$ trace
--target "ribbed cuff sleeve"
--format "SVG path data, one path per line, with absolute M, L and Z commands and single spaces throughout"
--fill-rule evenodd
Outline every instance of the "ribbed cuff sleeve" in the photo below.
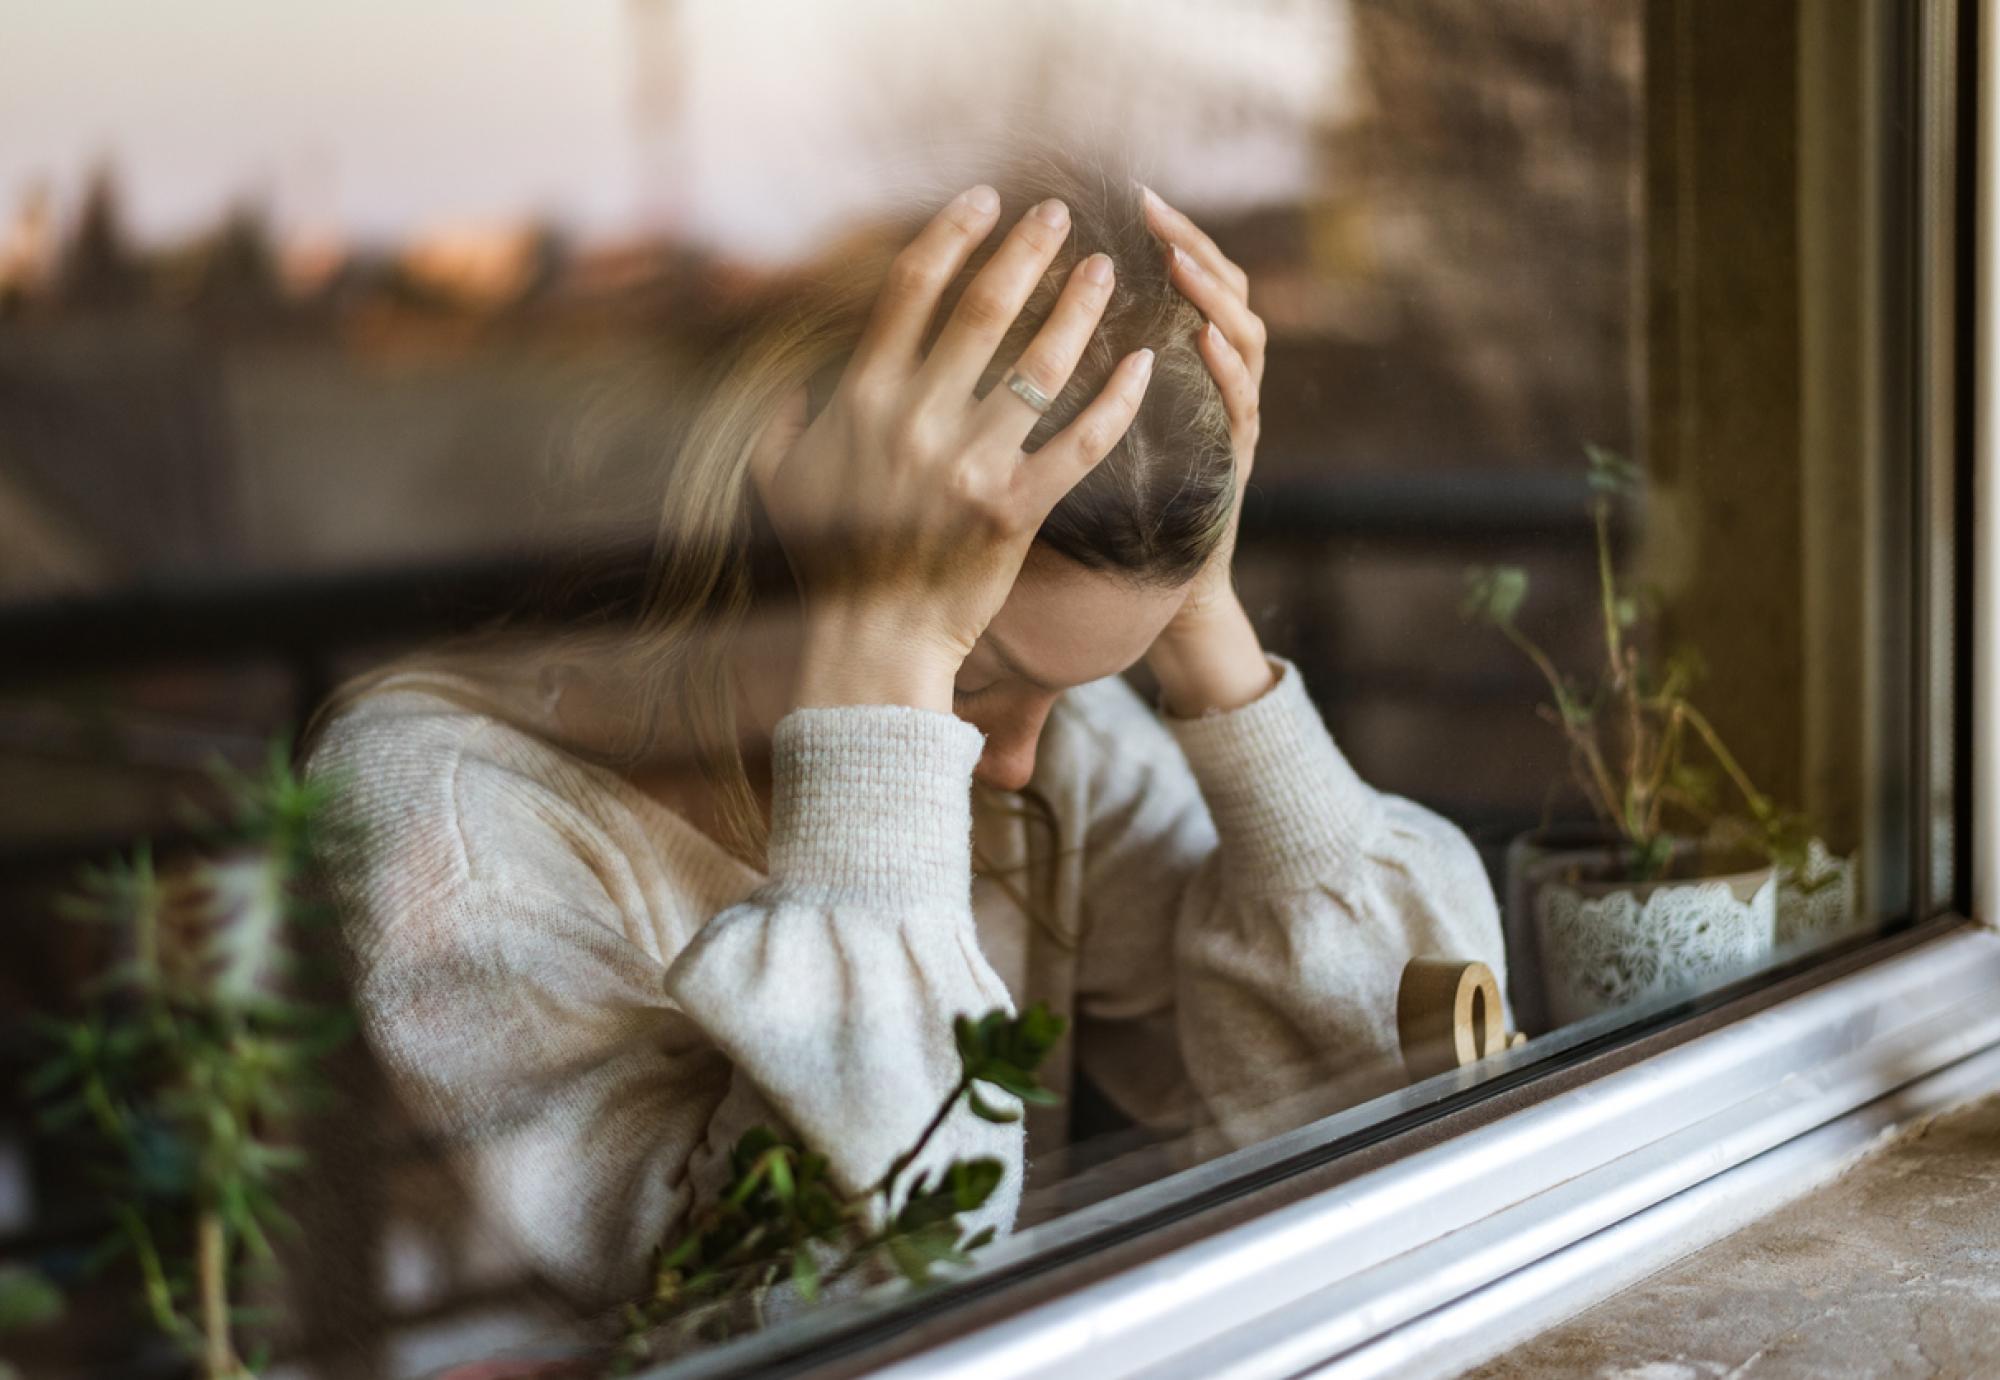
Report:
M 1358 862 L 1375 825 L 1378 808 L 1375 792 L 1358 777 L 1332 739 L 1292 663 L 1275 656 L 1270 658 L 1278 682 L 1260 698 L 1237 709 L 1190 720 L 1163 716 L 1193 769 L 1217 830 L 1226 878 L 1241 892 L 1297 891 L 1319 884 L 1338 884 Z
M 795 895 L 824 897 L 875 908 L 939 902 L 969 905 L 971 832 L 970 803 L 971 774 L 984 744 L 979 730 L 953 716 L 902 705 L 796 709 L 779 722 L 773 738 L 773 806 L 769 874 Z

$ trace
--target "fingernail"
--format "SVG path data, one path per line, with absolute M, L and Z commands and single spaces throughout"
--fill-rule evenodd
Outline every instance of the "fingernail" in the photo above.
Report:
M 1111 282 L 1113 266 L 1111 259 L 1101 252 L 1093 254 L 1085 260 L 1081 269 L 1082 275 L 1086 281 L 1100 286 Z
M 1172 249 L 1172 256 L 1176 267 L 1184 270 L 1192 276 L 1197 277 L 1207 277 L 1206 273 L 1200 264 L 1176 245 Z
M 1136 368 L 1138 377 L 1142 380 L 1149 376 L 1154 362 L 1154 351 L 1150 348 L 1145 348 L 1138 352 Z
M 1220 346 L 1226 343 L 1225 338 L 1215 323 L 1211 322 L 1206 326 L 1205 331 L 1211 345 Z
M 1060 227 L 1068 222 L 1068 209 L 1062 201 L 1052 198 L 1039 204 L 1033 212 L 1036 218 L 1053 227 Z
M 1163 199 L 1151 188 L 1142 184 L 1141 189 L 1144 198 L 1148 204 L 1156 208 L 1164 208 L 1165 204 Z
M 974 209 L 984 214 L 989 214 L 998 210 L 1000 202 L 997 191 L 989 185 L 981 184 L 968 190 L 964 195 L 966 203 Z

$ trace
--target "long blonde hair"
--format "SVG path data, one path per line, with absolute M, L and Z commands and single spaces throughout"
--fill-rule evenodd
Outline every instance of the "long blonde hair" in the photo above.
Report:
M 804 385 L 815 408 L 823 402 L 859 337 L 892 260 L 934 208 L 906 216 L 884 219 L 843 238 L 775 302 L 748 320 L 694 391 L 696 402 L 666 474 L 645 590 L 635 621 L 624 628 L 579 630 L 535 646 L 537 671 L 566 665 L 608 681 L 635 713 L 622 741 L 568 741 L 504 683 L 521 665 L 492 637 L 404 660 L 348 683 L 322 708 L 317 724 L 374 690 L 415 682 L 547 737 L 594 761 L 629 767 L 671 741 L 694 758 L 715 795 L 723 843 L 746 861 L 761 866 L 768 826 L 751 785 L 738 728 L 731 650 L 759 595 L 758 514 L 747 465 L 756 443 L 785 400 Z M 1139 415 L 1117 447 L 1049 516 L 1037 538 L 1087 567 L 1117 572 L 1136 580 L 1178 583 L 1197 570 L 1225 533 L 1236 488 L 1226 412 L 1194 341 L 1203 317 L 1172 285 L 1133 179 L 1121 170 L 1043 151 L 1016 158 L 989 180 L 1001 194 L 1003 228 L 1046 197 L 1059 197 L 1071 208 L 1072 232 L 989 364 L 977 392 L 994 387 L 1047 316 L 1072 266 L 1099 249 L 1111 255 L 1118 271 L 1114 295 L 1083 359 L 1027 442 L 1031 450 L 1063 427 L 1095 396 L 1121 357 L 1143 345 L 1156 350 L 1152 379 Z M 1003 237 L 996 231 L 949 287 L 933 329 Z

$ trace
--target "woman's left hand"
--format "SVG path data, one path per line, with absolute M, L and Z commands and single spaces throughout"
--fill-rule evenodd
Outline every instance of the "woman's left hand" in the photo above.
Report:
M 1145 194 L 1149 226 L 1167 245 L 1172 282 L 1208 319 L 1197 345 L 1220 389 L 1230 424 L 1237 476 L 1236 501 L 1225 536 L 1189 586 L 1180 609 L 1159 636 L 1148 656 L 1170 712 L 1190 717 L 1210 709 L 1236 707 L 1260 696 L 1272 684 L 1272 670 L 1234 588 L 1231 569 L 1243 497 L 1252 469 L 1260 427 L 1259 396 L 1265 361 L 1266 327 L 1249 306 L 1246 272 L 1224 255 L 1209 236 L 1148 188 Z

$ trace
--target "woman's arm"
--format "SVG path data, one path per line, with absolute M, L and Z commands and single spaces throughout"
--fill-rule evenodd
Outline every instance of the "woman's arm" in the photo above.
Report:
M 982 740 L 976 730 L 948 715 L 897 706 L 797 710 L 780 722 L 774 745 L 774 797 L 768 885 L 709 920 L 666 972 L 666 998 L 691 1018 L 807 1142 L 831 1156 L 836 1180 L 855 1193 L 877 1181 L 896 1156 L 909 1148 L 960 1077 L 952 1020 L 1014 1005 L 978 947 L 970 907 L 970 784 Z M 993 1154 L 1009 1165 L 1008 1177 L 987 1215 L 1005 1229 L 1019 1192 L 1020 1130 L 983 1122 L 962 1108 L 948 1119 L 922 1165 Z
M 1230 580 L 1237 519 L 1255 456 L 1266 332 L 1247 302 L 1247 278 L 1193 223 L 1149 192 L 1148 219 L 1167 246 L 1176 284 L 1209 318 L 1200 346 L 1228 409 L 1238 465 L 1238 505 L 1227 535 L 1147 657 L 1161 686 L 1164 717 L 1151 733 L 1100 697 L 1097 711 L 1128 717 L 1098 760 L 1088 853 L 1080 1051 L 1091 1020 L 1173 1026 L 1187 1078 L 1203 1107 L 1239 1143 L 1259 1138 L 1325 1106 L 1374 1094 L 1401 1081 L 1393 1017 L 1397 986 L 1407 958 L 1428 953 L 1481 959 L 1505 973 L 1497 907 L 1476 853 L 1453 825 L 1411 803 L 1377 793 L 1355 774 L 1327 732 L 1294 667 L 1266 656 Z M 1127 1030 L 1097 1040 L 1106 1057 L 1085 1061 L 1093 1077 L 1133 1110 L 1163 1104 L 1170 1079 L 1146 1064 Z M 1173 916 L 1172 971 L 1159 960 L 1158 929 Z
M 780 726 L 770 881 L 736 904 L 701 910 L 741 885 L 695 856 L 665 852 L 573 764 L 534 740 L 424 698 L 415 711 L 336 720 L 311 767 L 341 783 L 326 869 L 354 960 L 354 997 L 366 1034 L 399 1096 L 466 1174 L 486 1212 L 545 1274 L 585 1300 L 614 1298 L 639 1286 L 648 1253 L 730 1178 L 729 1149 L 754 1124 L 798 1132 L 827 1157 L 836 1183 L 864 1191 L 911 1144 L 957 1080 L 951 1018 L 1011 1004 L 971 938 L 967 791 L 979 735 L 950 717 L 908 709 L 821 710 L 792 715 Z M 977 1220 L 1005 1229 L 1019 1197 L 1021 1129 L 990 1124 L 960 1108 L 932 1142 L 922 1168 L 963 1156 L 996 1156 L 1009 1172 Z

